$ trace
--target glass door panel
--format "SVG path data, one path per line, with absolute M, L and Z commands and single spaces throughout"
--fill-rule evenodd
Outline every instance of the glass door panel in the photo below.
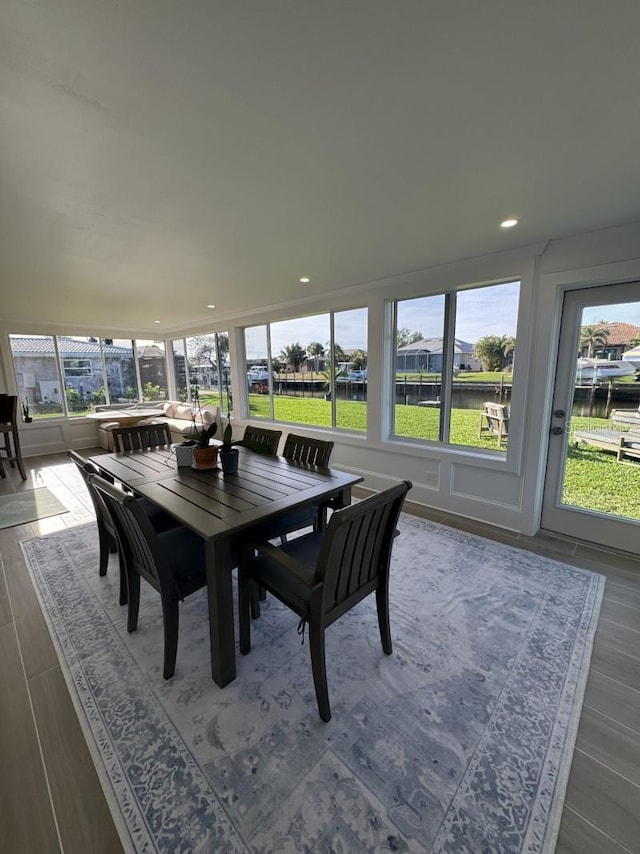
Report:
M 635 552 L 640 541 L 640 355 L 636 352 L 640 338 L 640 303 L 638 283 L 571 291 L 565 297 L 559 349 L 542 521 L 544 528 L 616 548 Z

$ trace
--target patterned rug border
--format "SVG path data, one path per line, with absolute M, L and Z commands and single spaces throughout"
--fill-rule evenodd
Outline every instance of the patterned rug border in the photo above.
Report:
M 125 774 L 121 769 L 121 762 L 103 716 L 99 712 L 82 666 L 77 663 L 76 649 L 69 640 L 64 621 L 61 617 L 55 626 L 52 614 L 61 616 L 48 587 L 42 588 L 28 558 L 30 549 L 39 547 L 42 542 L 54 542 L 57 549 L 64 552 L 64 547 L 56 542 L 73 528 L 39 537 L 31 538 L 20 543 L 34 588 L 57 654 L 83 733 L 124 850 L 130 852 L 163 850 L 149 834 L 148 825 Z M 93 601 L 94 607 L 89 623 L 95 632 L 97 626 L 109 636 L 114 638 L 128 666 L 139 675 L 137 702 L 146 704 L 155 713 L 157 726 L 164 729 L 164 737 L 183 763 L 185 777 L 192 775 L 195 779 L 192 785 L 200 791 L 197 796 L 199 801 L 206 800 L 219 806 L 221 822 L 226 825 L 225 852 L 243 852 L 249 849 L 237 839 L 231 848 L 231 839 L 237 838 L 237 832 L 220 804 L 219 800 L 175 726 L 163 708 L 137 663 L 120 638 L 116 626 L 101 608 L 98 601 Z M 73 558 L 65 552 L 65 559 L 75 567 Z M 90 598 L 95 600 L 95 594 L 87 587 Z
M 96 612 L 89 621 L 96 632 L 96 620 L 123 652 L 129 668 L 135 670 L 140 702 L 152 707 L 174 750 L 181 755 L 187 787 L 195 786 L 207 806 L 204 814 L 211 832 L 210 822 L 215 821 L 213 836 L 225 840 L 225 851 L 248 851 L 252 845 L 244 840 L 171 719 L 161 704 L 138 663 L 122 641 L 115 624 L 103 609 L 100 600 L 84 579 L 74 559 L 64 548 L 64 537 L 79 528 L 24 540 L 21 545 L 37 597 L 58 655 L 74 706 L 123 845 L 126 851 L 156 850 L 156 843 L 150 836 L 144 816 L 139 812 L 134 794 L 128 791 L 124 773 L 118 771 L 120 763 L 104 720 L 99 717 L 96 704 L 72 644 L 65 632 L 63 615 L 59 611 L 45 582 L 38 579 L 39 557 L 50 556 L 52 543 L 63 558 L 73 566 L 94 603 Z M 545 811 L 541 799 L 536 800 L 521 851 L 547 851 L 557 838 L 589 669 L 589 664 L 606 580 L 601 575 L 504 544 L 491 542 L 494 547 L 516 553 L 524 561 L 528 554 L 537 561 L 560 566 L 574 573 L 589 575 L 588 600 L 575 638 L 582 656 L 572 655 L 569 662 L 570 670 L 562 691 L 566 717 L 564 738 L 553 752 L 553 743 L 545 756 L 545 766 L 554 765 L 557 771 Z M 487 726 L 458 787 L 460 793 L 465 779 L 473 776 L 475 762 L 482 759 L 481 745 L 490 737 L 498 712 L 498 703 L 491 715 L 491 725 Z M 439 530 L 453 531 L 446 526 L 403 514 L 402 523 L 427 532 L 431 526 Z M 457 816 L 450 807 L 433 845 L 446 841 L 447 833 Z M 478 535 L 456 531 L 456 538 L 477 544 L 487 542 Z M 91 529 L 93 523 L 80 527 Z M 195 829 L 196 836 L 204 831 Z

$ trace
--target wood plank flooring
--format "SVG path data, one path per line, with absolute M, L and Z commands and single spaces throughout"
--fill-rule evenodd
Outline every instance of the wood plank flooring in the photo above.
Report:
M 118 854 L 122 849 L 27 572 L 19 544 L 22 540 L 89 521 L 93 517 L 89 498 L 75 480 L 73 465 L 61 454 L 26 460 L 29 478 L 25 483 L 7 466 L 8 477 L 0 482 L 0 495 L 47 485 L 71 512 L 0 532 L 0 719 L 0 753 L 4 764 L 0 778 L 0 848 L 13 852 L 77 852 L 81 854 Z M 560 854 L 640 854 L 640 560 L 545 535 L 526 537 L 409 504 L 407 509 L 418 515 L 606 574 L 607 583 L 556 852 Z

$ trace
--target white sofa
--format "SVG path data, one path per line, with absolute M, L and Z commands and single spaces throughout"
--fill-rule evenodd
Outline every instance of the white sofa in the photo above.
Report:
M 150 423 L 167 423 L 171 433 L 172 442 L 182 442 L 189 438 L 193 429 L 192 409 L 190 404 L 173 401 L 158 402 L 154 401 L 134 404 L 130 406 L 106 405 L 96 405 L 96 411 L 107 412 L 111 409 L 134 414 L 144 411 L 144 417 L 137 423 L 141 424 Z M 117 421 L 106 421 L 98 421 L 98 444 L 106 450 L 113 451 L 113 443 L 112 430 L 122 425 Z M 197 419 L 198 428 L 203 424 L 207 426 L 216 421 L 220 430 L 220 420 L 219 407 L 203 405 Z

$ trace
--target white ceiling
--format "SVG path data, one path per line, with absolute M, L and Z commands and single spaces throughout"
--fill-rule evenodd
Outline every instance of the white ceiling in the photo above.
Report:
M 640 219 L 639 0 L 185 0 L 2 0 L 0 36 L 0 315 L 27 330 L 30 320 L 113 326 L 169 329 L 428 266 Z M 507 233 L 497 226 L 507 216 L 521 217 L 521 226 Z M 297 280 L 306 273 L 313 281 L 305 292 Z

